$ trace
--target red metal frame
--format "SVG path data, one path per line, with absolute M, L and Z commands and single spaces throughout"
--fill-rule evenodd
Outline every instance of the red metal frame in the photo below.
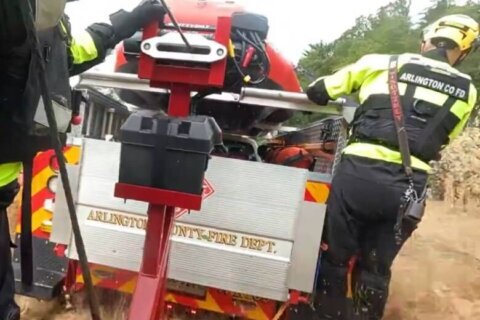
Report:
M 117 183 L 115 187 L 115 197 L 126 199 L 130 199 L 149 203 L 153 205 L 162 205 L 183 208 L 181 209 L 197 210 L 201 210 L 202 196 L 198 195 L 184 193 L 141 186 L 124 184 L 122 183 Z
M 208 67 L 190 67 L 161 64 L 153 58 L 142 54 L 139 60 L 138 76 L 142 79 L 149 79 L 151 87 L 174 88 L 172 87 L 180 88 L 186 85 L 190 90 L 205 89 L 213 87 L 223 87 L 227 62 L 226 58 L 213 63 Z M 230 37 L 231 21 L 231 17 L 219 17 L 217 27 L 214 36 L 215 41 L 223 45 L 227 50 Z M 145 28 L 143 34 L 143 40 L 155 37 L 158 33 L 158 24 L 154 23 Z M 171 95 L 171 104 L 173 95 Z
M 201 210 L 202 195 L 188 194 L 166 190 L 117 183 L 115 187 L 115 196 L 120 198 L 137 200 L 149 203 L 147 228 L 142 263 L 130 309 L 129 320 L 151 320 L 164 319 L 166 314 L 165 305 L 166 288 L 170 242 L 170 237 L 175 217 L 175 207 L 192 210 Z M 150 86 L 170 89 L 170 94 L 168 114 L 175 117 L 185 117 L 190 114 L 191 96 L 191 91 L 223 86 L 225 74 L 227 58 L 207 66 L 195 67 L 176 66 L 169 63 L 164 65 L 162 61 L 157 61 L 151 57 L 142 54 L 140 55 L 138 77 L 150 80 Z M 214 39 L 227 48 L 229 42 L 231 26 L 231 17 L 219 17 Z M 158 23 L 154 23 L 144 28 L 143 41 L 158 35 Z
M 166 285 L 170 244 L 169 240 L 173 224 L 175 212 L 175 205 L 190 210 L 200 210 L 201 204 L 202 196 L 138 186 L 118 183 L 115 187 L 115 196 L 121 198 L 126 198 L 139 201 L 149 202 L 148 218 L 144 251 L 141 268 L 131 306 L 130 311 L 129 319 L 144 319 L 152 320 L 163 319 L 164 313 L 164 303 L 166 292 Z

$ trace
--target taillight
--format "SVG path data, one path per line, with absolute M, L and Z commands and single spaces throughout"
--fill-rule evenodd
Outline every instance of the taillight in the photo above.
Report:
M 58 181 L 58 177 L 59 176 L 55 175 L 49 178 L 47 182 L 47 187 L 49 190 L 51 192 L 55 194 L 57 189 Z

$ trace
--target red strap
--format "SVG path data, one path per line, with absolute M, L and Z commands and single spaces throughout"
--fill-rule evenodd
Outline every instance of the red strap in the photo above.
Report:
M 390 59 L 389 68 L 389 87 L 393 117 L 396 128 L 400 152 L 402 157 L 402 161 L 407 177 L 411 178 L 413 174 L 411 166 L 411 158 L 406 129 L 404 123 L 404 118 L 398 86 L 397 72 L 398 64 L 398 56 L 393 55 Z

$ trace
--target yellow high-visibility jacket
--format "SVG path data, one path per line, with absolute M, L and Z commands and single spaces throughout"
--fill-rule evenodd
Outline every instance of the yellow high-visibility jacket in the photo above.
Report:
M 471 77 L 450 66 L 440 54 L 433 52 L 424 55 L 407 53 L 398 55 L 398 84 L 405 116 L 405 121 L 412 157 L 412 167 L 429 173 L 431 169 L 429 163 L 448 143 L 462 132 L 469 118 L 477 99 L 477 91 L 472 82 Z M 358 93 L 360 106 L 356 111 L 351 130 L 352 139 L 343 151 L 344 154 L 402 164 L 391 108 L 388 85 L 388 73 L 390 54 L 370 54 L 364 56 L 356 62 L 343 68 L 331 75 L 319 78 L 310 85 L 306 92 L 311 100 L 321 105 L 347 94 Z
M 95 24 L 91 26 L 81 34 L 75 37 L 72 36 L 68 18 L 65 14 L 58 26 L 59 31 L 63 34 L 67 45 L 68 65 L 69 75 L 73 76 L 86 70 L 105 60 L 106 52 L 110 48 L 115 44 L 111 42 L 113 32 L 110 26 L 106 24 Z M 0 164 L 0 187 L 7 185 L 16 179 L 21 170 L 22 166 L 21 162 Z M 7 150 L 3 152 L 9 152 Z

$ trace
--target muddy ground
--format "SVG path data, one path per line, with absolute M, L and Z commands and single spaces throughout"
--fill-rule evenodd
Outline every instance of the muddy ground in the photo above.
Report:
M 404 248 L 395 264 L 386 320 L 469 320 L 480 319 L 480 209 L 471 208 L 466 212 L 441 202 L 429 202 L 427 215 L 421 226 Z M 51 303 L 39 302 L 19 297 L 19 302 L 22 308 L 23 319 L 34 320 L 50 320 L 89 319 L 83 310 L 66 312 L 61 307 Z M 123 300 L 118 303 L 111 303 L 117 298 L 110 296 L 103 296 L 104 302 L 103 310 L 107 319 L 124 319 L 123 311 L 129 303 Z M 73 303 L 81 306 L 81 301 Z
M 460 209 L 453 209 L 441 202 L 431 202 L 428 206 L 428 212 L 426 217 L 412 239 L 405 246 L 394 266 L 391 292 L 386 320 L 469 320 L 480 319 L 480 209 L 472 208 L 467 212 L 458 213 Z

